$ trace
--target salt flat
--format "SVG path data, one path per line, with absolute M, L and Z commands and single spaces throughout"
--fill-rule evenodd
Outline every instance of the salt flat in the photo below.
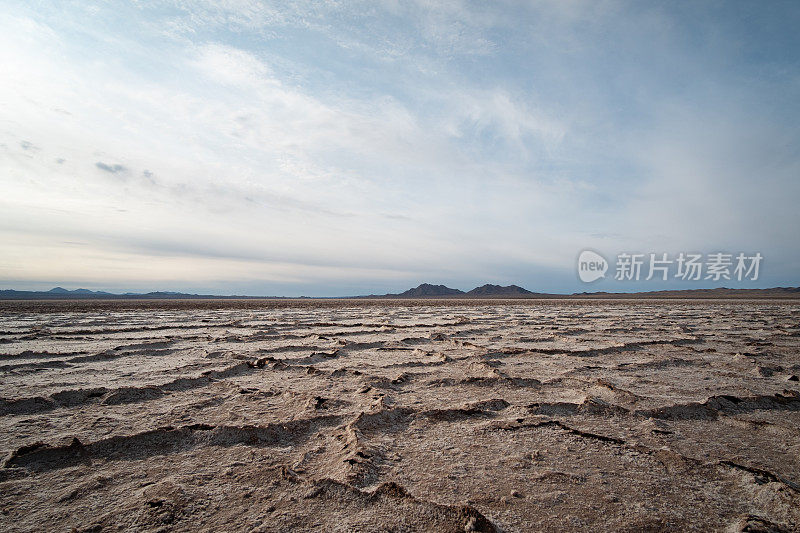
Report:
M 666 530 L 797 531 L 800 522 L 800 302 L 732 301 L 306 301 L 80 302 L 3 302 L 0 311 L 0 449 L 7 456 L 0 472 L 0 528 L 4 531 L 70 530 L 223 531 L 493 531 Z

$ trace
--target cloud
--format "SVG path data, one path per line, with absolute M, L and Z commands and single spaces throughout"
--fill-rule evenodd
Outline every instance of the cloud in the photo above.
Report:
M 23 140 L 19 142 L 20 146 L 23 150 L 28 151 L 36 152 L 40 150 L 41 149 L 37 146 L 28 141 Z
M 127 171 L 127 167 L 120 164 L 109 164 L 102 162 L 96 162 L 95 165 L 98 169 L 114 174 L 122 173 Z
M 267 65 L 252 54 L 240 49 L 218 43 L 210 43 L 202 46 L 198 50 L 194 65 L 207 76 L 216 82 L 237 86 L 251 86 L 264 82 L 278 83 L 270 78 L 271 71 Z
M 569 287 L 576 251 L 592 246 L 609 255 L 622 246 L 660 253 L 662 246 L 764 245 L 779 259 L 786 285 L 795 280 L 800 253 L 789 230 L 797 225 L 797 132 L 792 123 L 800 97 L 790 18 L 773 21 L 763 9 L 745 24 L 732 9 L 723 13 L 646 6 L 634 9 L 622 2 L 534 2 L 502 5 L 468 2 L 299 2 L 281 6 L 259 1 L 162 1 L 134 4 L 110 3 L 92 7 L 90 26 L 80 3 L 36 9 L 15 1 L 0 18 L 0 58 L 11 82 L 0 85 L 0 171 L 2 247 L 11 251 L 0 266 L 0 279 L 13 277 L 67 240 L 86 242 L 85 253 L 102 258 L 91 274 L 122 282 L 131 272 L 118 266 L 157 260 L 149 275 L 166 279 L 195 260 L 205 265 L 192 274 L 197 283 L 233 283 L 236 276 L 280 280 L 333 290 L 345 278 L 374 286 L 402 279 L 460 280 L 469 285 L 500 278 L 542 290 L 539 279 Z M 87 257 L 70 252 L 76 277 Z M 713 40 L 692 35 L 688 19 Z M 771 66 L 746 54 L 769 56 Z

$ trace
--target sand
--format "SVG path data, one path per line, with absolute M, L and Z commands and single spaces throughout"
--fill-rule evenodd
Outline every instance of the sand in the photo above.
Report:
M 591 302 L 525 301 L 410 302 L 395 301 L 172 302 L 7 302 L 0 305 L 0 449 L 6 455 L 0 473 L 0 531 L 455 531 L 575 531 L 592 530 L 798 531 L 800 517 L 800 302 L 700 301 Z

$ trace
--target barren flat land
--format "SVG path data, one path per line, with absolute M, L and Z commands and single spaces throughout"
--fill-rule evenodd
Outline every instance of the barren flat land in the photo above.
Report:
M 307 300 L 301 301 L 0 302 L 0 451 L 5 455 L 0 473 L 0 530 L 5 531 L 535 531 L 799 531 L 800 520 L 800 301 L 563 301 Z

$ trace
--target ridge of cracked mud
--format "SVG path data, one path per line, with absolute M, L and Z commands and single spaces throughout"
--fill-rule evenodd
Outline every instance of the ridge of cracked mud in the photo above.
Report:
M 644 530 L 797 531 L 800 524 L 800 302 L 623 302 L 554 304 L 523 302 L 407 305 L 400 302 L 360 305 L 349 302 L 237 308 L 80 308 L 80 312 L 5 308 L 0 334 L 0 451 L 6 455 L 0 473 L 0 527 L 5 531 L 64 530 L 88 531 L 225 529 L 230 531 L 343 530 L 374 531 L 515 531 Z

